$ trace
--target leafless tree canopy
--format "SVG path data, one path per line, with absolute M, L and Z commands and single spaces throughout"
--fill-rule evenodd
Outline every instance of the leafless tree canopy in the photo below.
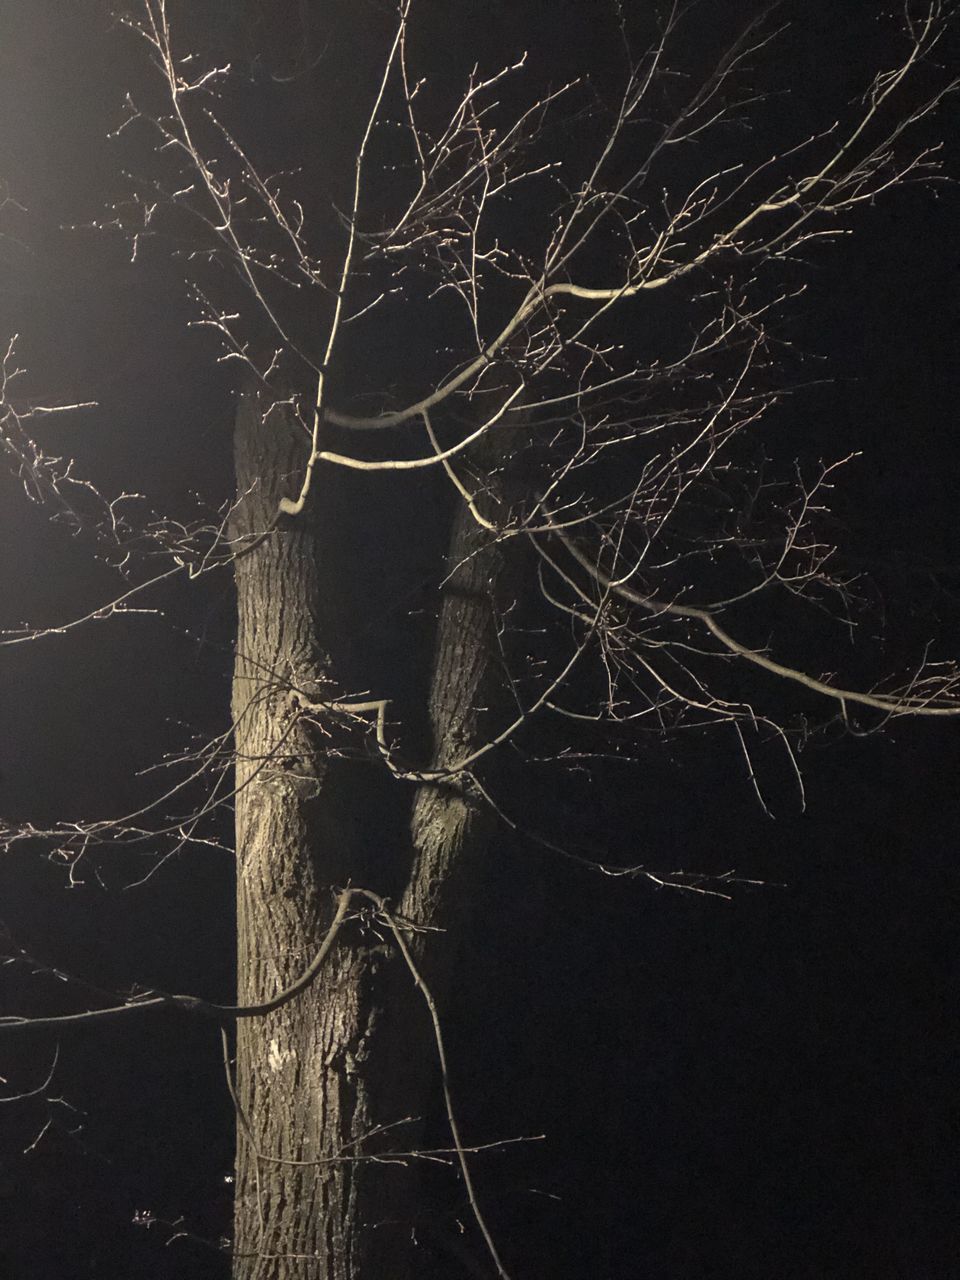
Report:
M 831 720 L 868 733 L 899 717 L 960 715 L 960 669 L 932 651 L 860 688 L 796 657 L 789 633 L 810 609 L 836 618 L 838 643 L 856 629 L 862 585 L 835 550 L 827 504 L 848 457 L 801 468 L 767 446 L 785 405 L 815 377 L 789 344 L 787 322 L 821 250 L 855 228 L 858 211 L 909 183 L 941 183 L 943 158 L 929 127 L 958 85 L 938 64 L 947 18 L 938 0 L 906 4 L 894 60 L 877 68 L 842 114 L 767 149 L 763 121 L 779 104 L 761 73 L 790 34 L 787 5 L 771 5 L 720 43 L 704 38 L 705 5 L 609 6 L 603 67 L 568 77 L 546 74 L 534 50 L 503 63 L 443 49 L 430 8 L 409 0 L 375 14 L 357 51 L 302 5 L 281 36 L 254 4 L 220 9 L 141 0 L 120 10 L 120 37 L 138 49 L 143 72 L 116 122 L 117 148 L 134 159 L 100 226 L 123 239 L 132 260 L 163 251 L 186 277 L 199 327 L 237 371 L 240 409 L 256 438 L 281 442 L 238 462 L 238 495 L 221 509 L 185 521 L 151 513 L 142 495 L 101 493 L 78 464 L 44 447 L 48 415 L 96 411 L 79 388 L 74 404 L 31 404 L 20 398 L 15 338 L 8 335 L 0 394 L 0 442 L 28 497 L 93 545 L 119 575 L 117 592 L 49 628 L 26 624 L 0 636 L 2 646 L 40 642 L 153 605 L 164 583 L 247 571 L 270 546 L 296 546 L 343 471 L 377 473 L 401 488 L 408 472 L 437 474 L 457 515 L 447 574 L 490 587 L 495 622 L 482 676 L 432 694 L 433 753 L 424 754 L 390 690 L 351 688 L 313 651 L 303 665 L 240 653 L 232 723 L 163 764 L 154 796 L 136 812 L 4 830 L 5 847 L 30 840 L 81 876 L 106 843 L 151 851 L 144 877 L 194 844 L 222 844 L 222 815 L 283 770 L 290 787 L 322 789 L 325 765 L 299 776 L 307 740 L 324 759 L 361 756 L 422 797 L 452 791 L 471 808 L 537 839 L 501 801 L 489 763 L 543 750 L 563 765 L 589 758 L 629 758 L 639 732 L 712 727 L 742 754 L 745 782 L 764 804 L 754 756 L 773 742 L 804 793 L 796 749 L 813 725 Z M 420 967 L 449 861 L 389 901 L 372 887 L 340 883 L 291 974 L 235 1007 L 155 991 L 124 995 L 62 1021 L 129 1016 L 171 1004 L 227 1023 L 272 1016 L 308 988 L 336 948 L 343 923 L 362 918 L 395 946 L 431 1017 L 456 1157 L 492 1264 L 507 1275 L 470 1183 L 469 1151 L 456 1126 L 437 1004 Z M 702 892 L 723 892 L 723 884 L 644 864 L 605 860 L 555 846 L 601 870 Z M 416 508 L 386 529 L 369 513 L 370 535 L 400 546 L 418 539 Z M 333 544 L 317 553 L 350 568 L 350 547 Z M 313 608 L 305 598 L 266 603 L 281 612 Z M 502 695 L 479 707 L 492 668 Z M 248 1140 L 251 1089 L 236 1105 Z M 4 1017 L 0 1030 L 52 1021 Z

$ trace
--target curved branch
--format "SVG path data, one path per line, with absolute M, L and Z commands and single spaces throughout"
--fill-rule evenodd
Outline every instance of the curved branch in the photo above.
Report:
M 174 1008 L 222 1022 L 263 1016 L 284 1006 L 312 985 L 331 950 L 344 923 L 352 900 L 357 897 L 370 898 L 368 891 L 357 889 L 345 889 L 338 895 L 336 909 L 332 922 L 314 959 L 301 976 L 271 999 L 254 1005 L 226 1005 L 208 1001 L 194 995 L 158 993 L 108 1008 L 46 1017 L 27 1017 L 16 1015 L 0 1017 L 0 1032 L 16 1030 L 36 1030 L 114 1019 L 146 1010 Z
M 960 674 L 946 681 L 941 689 L 925 697 L 907 694 L 903 696 L 876 694 L 839 687 L 779 662 L 735 639 L 720 623 L 711 611 L 695 606 L 663 601 L 641 593 L 609 576 L 568 537 L 555 529 L 554 534 L 575 560 L 606 590 L 652 614 L 672 615 L 699 623 L 730 653 L 772 674 L 840 703 L 843 708 L 848 703 L 869 707 L 889 715 L 960 716 Z M 942 700 L 949 697 L 957 700 L 946 702 Z

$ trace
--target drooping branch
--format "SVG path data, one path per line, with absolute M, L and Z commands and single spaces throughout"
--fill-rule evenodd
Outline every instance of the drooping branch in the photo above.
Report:
M 664 601 L 637 591 L 626 582 L 610 576 L 563 532 L 557 531 L 555 535 L 571 556 L 604 590 L 638 606 L 651 615 L 681 618 L 697 623 L 716 639 L 726 652 L 779 678 L 798 685 L 840 704 L 845 713 L 846 704 L 863 706 L 883 712 L 887 716 L 960 717 L 960 673 L 951 667 L 944 675 L 915 677 L 903 691 L 887 694 L 858 691 L 835 685 L 775 660 L 762 651 L 741 643 L 724 628 L 714 611 L 675 601 Z
M 148 1011 L 172 1008 L 221 1022 L 259 1017 L 279 1009 L 309 988 L 319 975 L 335 943 L 355 899 L 369 900 L 371 896 L 367 890 L 352 888 L 343 891 L 337 896 L 335 913 L 320 949 L 299 978 L 270 1000 L 250 1005 L 228 1005 L 211 1002 L 193 995 L 149 992 L 115 1006 L 69 1014 L 38 1017 L 9 1015 L 0 1017 L 0 1033 L 15 1030 L 46 1030 L 64 1026 L 98 1023 Z

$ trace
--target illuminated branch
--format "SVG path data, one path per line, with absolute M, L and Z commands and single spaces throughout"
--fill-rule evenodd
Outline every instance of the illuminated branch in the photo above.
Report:
M 299 978 L 271 999 L 254 1005 L 236 1006 L 214 1003 L 195 996 L 164 993 L 148 993 L 112 1007 L 50 1017 L 0 1016 L 0 1032 L 20 1030 L 40 1030 L 105 1021 L 160 1008 L 173 1008 L 222 1022 L 264 1016 L 284 1006 L 311 986 L 321 971 L 343 925 L 352 902 L 358 898 L 370 898 L 369 892 L 359 889 L 347 889 L 338 894 L 335 913 L 321 946 L 310 965 Z
M 761 651 L 742 644 L 729 634 L 710 610 L 675 602 L 662 601 L 637 591 L 624 582 L 611 578 L 568 537 L 558 531 L 556 536 L 577 563 L 607 591 L 656 616 L 667 616 L 688 619 L 699 624 L 716 639 L 727 652 L 774 675 L 838 702 L 844 710 L 847 703 L 876 709 L 888 715 L 908 715 L 929 717 L 960 716 L 960 673 L 951 669 L 948 674 L 933 681 L 924 693 L 913 692 L 929 682 L 914 680 L 903 693 L 879 694 L 852 690 L 836 686 L 776 661 Z

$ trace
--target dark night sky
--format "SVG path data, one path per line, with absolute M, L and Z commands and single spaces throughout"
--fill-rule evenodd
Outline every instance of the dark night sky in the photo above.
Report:
M 583 823 L 586 802 L 603 814 L 612 840 L 655 868 L 735 869 L 746 880 L 729 902 L 592 877 L 507 837 L 497 843 L 487 897 L 476 917 L 501 921 L 493 947 L 478 924 L 449 1033 L 465 1130 L 480 1140 L 508 1133 L 548 1133 L 548 1141 L 492 1158 L 479 1174 L 517 1277 L 939 1280 L 958 1274 L 956 1030 L 960 727 L 898 724 L 885 739 L 815 741 L 803 758 L 810 803 L 803 814 L 769 759 L 775 819 L 760 812 L 732 749 L 716 737 L 647 745 L 640 769 L 587 801 L 536 773 L 523 785 L 558 825 Z M 89 3 L 0 3 L 0 174 L 30 213 L 11 224 L 24 242 L 0 241 L 0 339 L 19 331 L 28 395 L 99 400 L 101 407 L 51 429 L 51 443 L 82 458 L 105 489 L 146 486 L 156 507 L 169 510 L 196 488 L 215 506 L 229 491 L 230 386 L 204 338 L 188 331 L 177 278 L 156 260 L 129 269 L 122 246 L 60 225 L 95 217 L 115 164 L 105 139 L 131 61 Z M 865 450 L 836 495 L 852 554 L 872 563 L 888 602 L 889 634 L 853 660 L 862 679 L 938 634 L 943 654 L 960 649 L 958 532 L 956 194 L 908 191 L 862 217 L 858 237 L 820 255 L 798 315 L 796 340 L 831 359 L 837 380 L 784 412 L 778 450 L 811 458 Z M 82 1129 L 63 1106 L 37 1149 L 21 1154 L 48 1116 L 41 1100 L 0 1110 L 0 1273 L 14 1277 L 225 1277 L 217 1250 L 132 1222 L 141 1210 L 212 1241 L 228 1230 L 231 1121 L 212 1030 L 168 1018 L 63 1038 L 54 1092 L 81 1111 Z M 208 732 L 224 723 L 232 600 L 226 578 L 193 595 L 168 593 L 168 620 L 134 618 L 0 652 L 2 817 L 42 822 L 127 808 L 146 786 L 132 774 L 182 739 L 181 721 Z M 133 981 L 228 998 L 232 979 L 232 878 L 226 854 L 195 855 L 165 867 L 148 891 L 105 891 L 94 876 L 76 890 L 25 850 L 0 862 L 0 916 L 37 955 L 107 984 Z M 113 579 L 0 476 L 1 625 L 71 616 L 109 592 Z M 841 101 L 885 39 L 868 20 L 851 68 L 831 52 L 857 14 L 811 3 L 786 41 L 784 62 L 803 89 L 768 118 L 771 140 L 831 95 Z M 463 33 L 478 21 L 487 44 L 513 52 L 544 5 L 458 6 Z M 567 68 L 592 27 L 592 4 L 557 5 L 534 55 Z M 21 1089 L 42 1080 L 52 1043 L 0 1045 L 0 1073 Z M 4 1008 L 62 1009 L 72 996 L 60 985 L 13 978 Z M 363 551 L 362 573 L 375 575 L 383 547 Z M 458 59 L 474 54 L 472 37 L 450 34 Z

